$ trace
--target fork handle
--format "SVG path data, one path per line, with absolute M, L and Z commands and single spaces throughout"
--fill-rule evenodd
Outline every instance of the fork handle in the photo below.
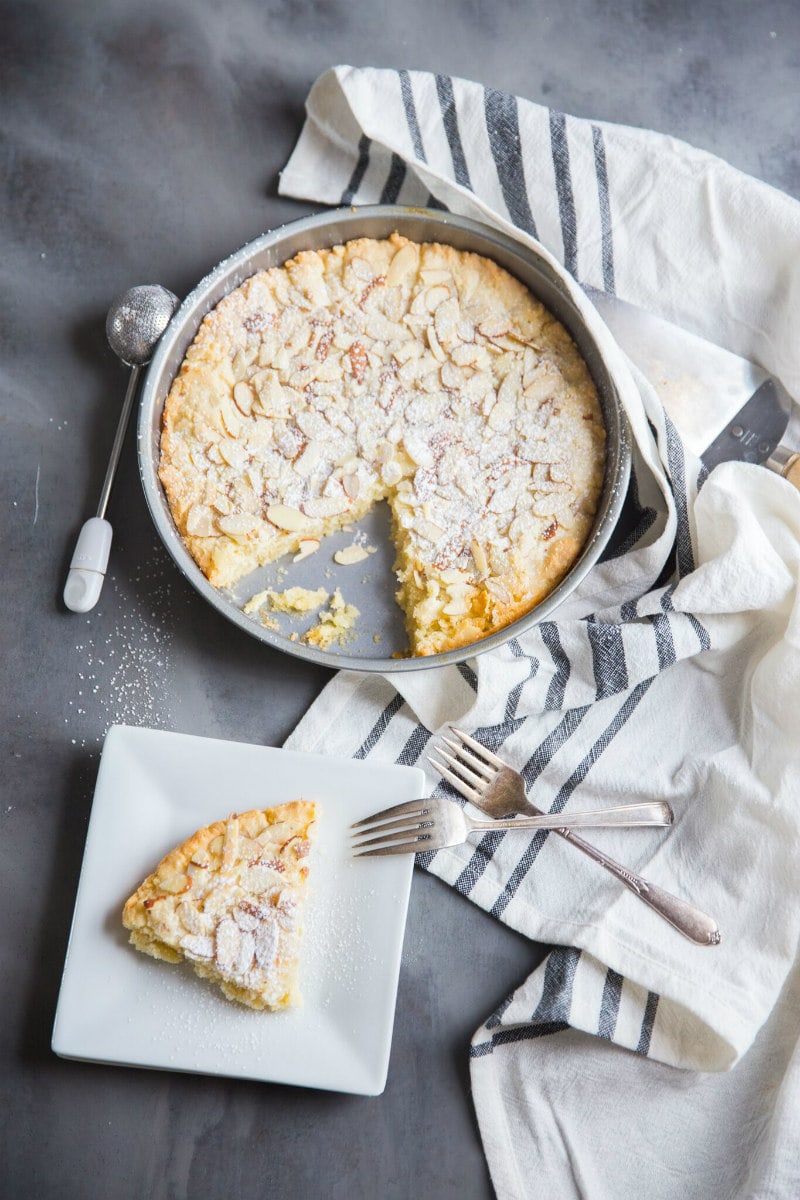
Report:
M 557 830 L 564 838 L 605 868 L 645 903 L 691 941 L 699 945 L 708 946 L 718 945 L 721 940 L 721 934 L 716 921 L 702 910 L 656 886 L 621 865 L 598 850 L 592 844 L 564 829 Z
M 473 828 L 482 830 L 511 829 L 542 829 L 571 830 L 575 828 L 594 827 L 663 826 L 673 824 L 673 813 L 668 803 L 655 801 L 612 807 L 590 811 L 565 814 L 546 814 L 475 822 Z

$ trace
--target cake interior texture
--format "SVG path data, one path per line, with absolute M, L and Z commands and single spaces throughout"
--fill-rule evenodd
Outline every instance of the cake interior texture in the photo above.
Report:
M 391 506 L 398 602 L 404 611 L 411 654 L 430 655 L 473 643 L 519 618 L 548 595 L 577 560 L 593 525 L 605 472 L 605 429 L 595 384 L 570 334 L 521 282 L 488 258 L 438 243 L 416 244 L 396 233 L 385 239 L 360 239 L 325 249 L 302 252 L 282 266 L 260 271 L 227 295 L 204 319 L 168 394 L 162 423 L 160 474 L 174 520 L 193 557 L 213 585 L 229 589 L 250 572 L 359 520 L 380 500 Z

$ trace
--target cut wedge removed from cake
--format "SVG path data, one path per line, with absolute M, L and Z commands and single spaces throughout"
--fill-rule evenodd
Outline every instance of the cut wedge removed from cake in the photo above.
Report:
M 216 982 L 227 998 L 257 1009 L 278 1010 L 300 1003 L 298 980 L 311 847 L 316 813 L 314 802 L 299 800 L 232 816 L 201 829 L 169 853 L 129 899 L 123 909 L 123 923 L 130 932 L 130 941 L 139 951 L 169 962 L 188 961 L 199 976 Z

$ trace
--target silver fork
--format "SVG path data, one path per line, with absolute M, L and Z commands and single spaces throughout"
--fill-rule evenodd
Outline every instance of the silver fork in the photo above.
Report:
M 356 838 L 368 838 L 355 843 L 356 855 L 381 855 L 434 850 L 459 844 L 472 832 L 502 829 L 529 830 L 599 826 L 603 827 L 662 826 L 672 824 L 672 812 L 664 802 L 648 802 L 564 815 L 542 815 L 491 820 L 476 820 L 467 815 L 454 801 L 439 797 L 430 797 L 396 805 L 378 812 L 353 824 Z
M 441 739 L 454 754 L 437 747 L 436 751 L 444 764 L 429 756 L 429 760 L 437 771 L 476 807 L 494 818 L 505 817 L 512 813 L 526 815 L 542 815 L 542 811 L 527 799 L 523 777 L 479 742 L 455 727 L 449 726 L 458 741 L 445 738 Z M 573 833 L 562 818 L 554 830 L 608 871 L 633 893 L 690 940 L 700 945 L 718 945 L 722 939 L 716 920 L 696 907 L 656 886 L 618 863 L 581 837 Z M 500 828 L 496 822 L 491 828 Z

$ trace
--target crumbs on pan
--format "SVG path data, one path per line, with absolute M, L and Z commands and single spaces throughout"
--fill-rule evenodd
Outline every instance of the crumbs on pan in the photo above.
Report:
M 346 603 L 338 587 L 332 595 L 323 587 L 311 590 L 300 587 L 292 587 L 282 592 L 266 589 L 257 593 L 243 605 L 242 612 L 249 616 L 258 616 L 265 627 L 277 631 L 281 630 L 278 622 L 269 615 L 270 611 L 296 616 L 301 616 L 319 608 L 329 600 L 329 607 L 320 612 L 318 622 L 302 635 L 302 641 L 326 651 L 336 642 L 341 643 L 353 639 L 355 623 L 360 614 L 357 606 Z M 289 640 L 296 641 L 300 638 L 296 631 L 289 634 Z
M 268 589 L 258 593 L 245 604 L 242 611 L 248 616 L 264 607 L 276 612 L 291 614 L 296 613 L 306 613 L 318 608 L 328 600 L 328 591 L 323 587 L 313 590 L 295 586 L 280 592 Z
M 329 609 L 323 610 L 320 614 L 318 623 L 304 634 L 303 641 L 327 651 L 335 642 L 342 643 L 353 639 L 355 622 L 360 614 L 359 610 L 353 605 L 345 602 L 338 587 L 331 598 Z

